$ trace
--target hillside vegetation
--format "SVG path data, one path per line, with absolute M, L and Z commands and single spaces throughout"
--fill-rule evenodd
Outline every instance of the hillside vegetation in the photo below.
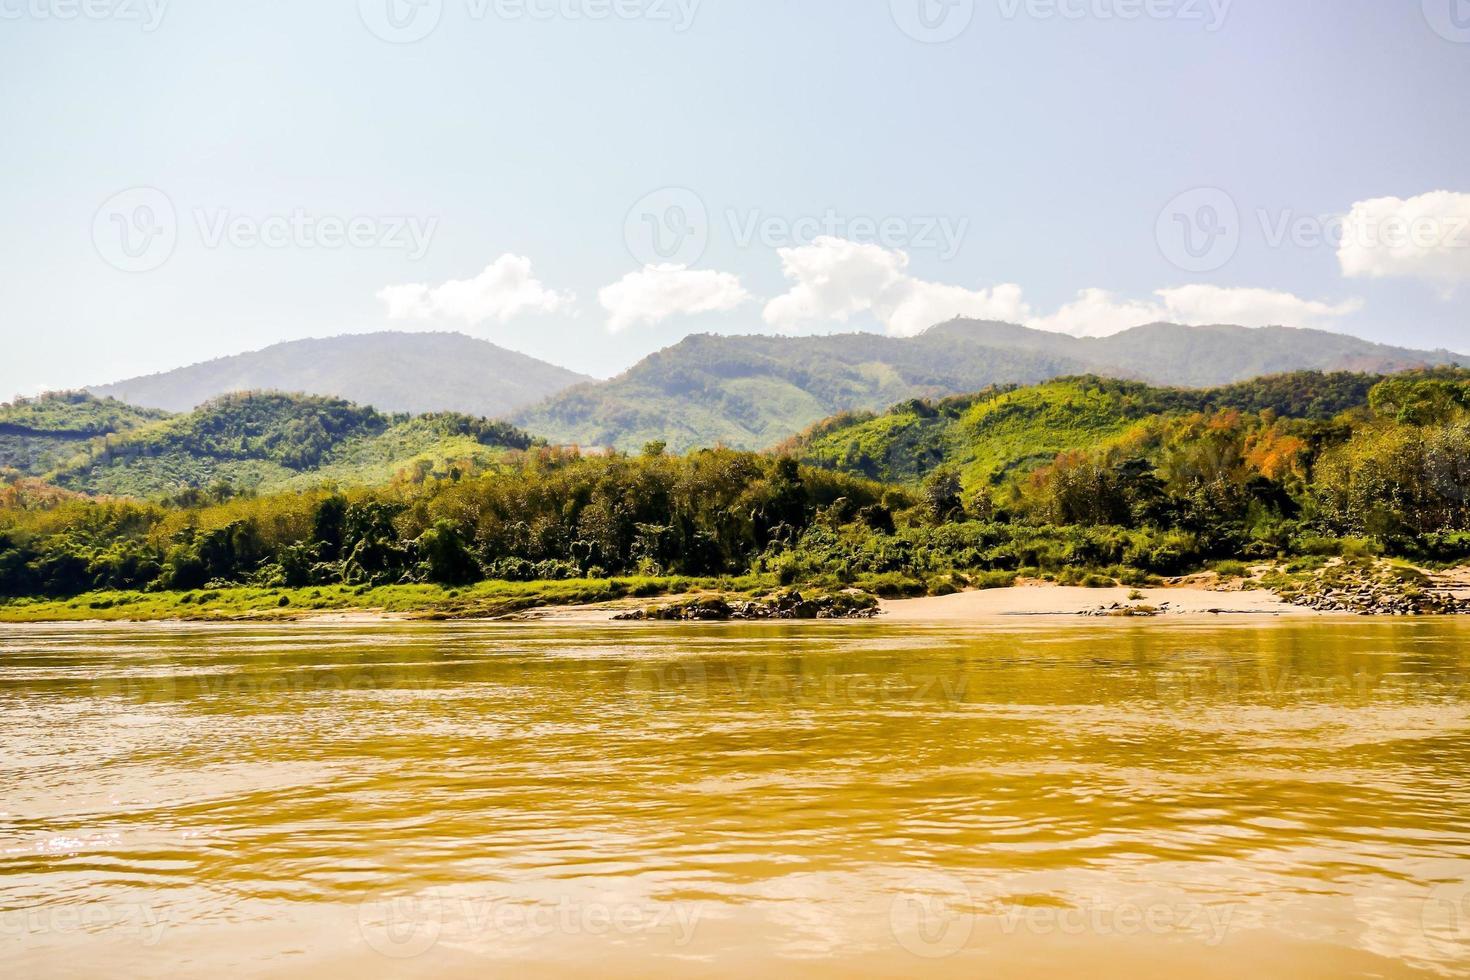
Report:
M 0 406 L 0 471 L 11 470 L 30 476 L 40 476 L 60 467 L 84 452 L 91 441 L 101 437 L 128 432 L 165 417 L 167 413 L 134 407 L 113 399 L 97 399 L 84 392 L 57 392 Z
M 153 502 L 84 498 L 17 480 L 0 500 L 0 591 L 22 604 L 97 590 L 207 590 L 162 603 L 109 594 L 67 605 L 70 614 L 127 603 L 141 611 L 215 600 L 223 589 L 254 610 L 271 601 L 261 590 L 282 589 L 281 602 L 350 602 L 323 589 L 586 580 L 587 588 L 527 590 L 538 595 L 632 594 L 645 586 L 607 579 L 629 575 L 656 589 L 676 576 L 733 577 L 759 585 L 862 589 L 888 595 L 1007 584 L 1024 575 L 1084 584 L 1141 583 L 1215 564 L 1221 571 L 1263 561 L 1307 571 L 1386 554 L 1425 563 L 1464 561 L 1470 552 L 1470 372 L 1443 369 L 1385 378 L 1305 374 L 1202 392 L 1083 377 L 1012 391 L 996 390 L 937 406 L 910 405 L 880 419 L 835 421 L 812 442 L 887 421 L 892 430 L 919 433 L 904 445 L 931 446 L 943 462 L 909 485 L 882 483 L 772 455 L 717 449 L 673 457 L 655 443 L 638 455 L 594 456 L 536 446 L 478 472 L 449 471 L 346 492 L 323 487 L 229 499 L 193 496 Z M 378 439 L 402 425 L 342 403 L 288 405 L 277 395 L 217 404 L 213 417 L 173 419 L 147 430 L 146 442 L 279 466 L 325 461 L 355 439 Z M 1394 565 L 1405 608 L 1431 608 L 1412 569 Z M 891 453 L 885 464 L 916 473 L 923 469 Z M 315 424 L 326 436 L 284 439 Z M 416 427 L 442 435 L 442 421 L 420 421 Z M 472 426 L 462 437 L 491 438 Z
M 1335 333 L 1282 328 L 1202 327 L 1156 324 L 1101 338 L 1080 338 L 1003 323 L 956 320 L 906 340 L 867 334 L 807 337 L 695 336 L 645 359 L 625 374 L 608 382 L 576 386 L 543 404 L 514 414 L 515 422 L 555 443 L 635 450 L 649 440 L 663 441 L 677 451 L 719 444 L 756 450 L 773 446 L 825 418 L 845 412 L 876 412 L 908 399 L 938 399 L 1000 385 L 1026 385 L 1070 375 L 1097 374 L 1173 386 L 1220 386 L 1266 374 L 1305 370 L 1381 373 L 1452 363 L 1458 355 L 1394 348 Z
M 780 447 L 810 464 L 890 482 L 914 482 L 945 466 L 955 468 L 967 489 L 996 484 L 1008 476 L 1051 462 L 1058 454 L 1143 439 L 1150 424 L 1162 417 L 1230 409 L 1248 413 L 1270 412 L 1286 418 L 1322 421 L 1368 404 L 1370 390 L 1383 378 L 1366 374 L 1299 372 L 1210 389 L 1157 388 L 1142 383 L 1087 376 L 1066 378 L 1027 388 L 1007 387 L 931 402 L 911 399 L 882 414 L 849 414 L 826 420 Z
M 209 489 L 218 495 L 265 491 L 322 484 L 369 485 L 401 477 L 420 480 L 433 473 L 467 472 L 493 465 L 508 451 L 529 449 L 531 439 L 508 424 L 446 413 L 421 416 L 391 416 L 338 399 L 271 392 L 228 395 L 182 415 L 132 411 L 116 402 L 75 394 L 53 399 L 40 409 L 28 402 L 0 410 L 0 418 L 36 416 L 71 426 L 64 452 L 50 452 L 52 433 L 40 430 L 8 436 L 13 457 L 30 465 L 10 467 L 25 475 L 44 476 L 57 487 L 85 493 L 149 498 Z
M 750 449 L 766 448 L 833 413 L 856 408 L 879 409 L 906 398 L 941 396 L 1005 381 L 1032 382 L 1085 368 L 1083 362 L 1024 351 L 981 349 L 923 337 L 907 340 L 865 334 L 797 338 L 694 336 L 652 355 L 612 382 L 576 386 L 544 405 L 516 414 L 515 422 L 554 443 L 634 449 L 649 441 L 662 441 L 678 452 L 713 444 Z

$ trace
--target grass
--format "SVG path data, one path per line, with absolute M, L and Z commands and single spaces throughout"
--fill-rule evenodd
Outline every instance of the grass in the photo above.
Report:
M 492 581 L 460 588 L 430 585 L 401 585 L 370 588 L 335 585 L 294 589 L 228 588 L 175 592 L 94 592 L 68 599 L 18 599 L 0 602 L 0 622 L 158 621 L 165 620 L 217 621 L 293 619 L 316 613 L 376 612 L 411 615 L 416 618 L 447 619 L 501 616 L 540 606 L 569 605 L 678 594 L 701 590 L 748 593 L 775 584 L 768 575 L 713 579 L 633 577 L 529 582 Z

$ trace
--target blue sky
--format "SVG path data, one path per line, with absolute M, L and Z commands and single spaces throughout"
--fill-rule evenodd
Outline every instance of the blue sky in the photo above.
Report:
M 690 332 L 816 332 L 857 328 L 903 334 L 958 313 L 1009 318 L 1079 333 L 1101 333 L 1154 318 L 1318 326 L 1402 344 L 1469 351 L 1470 176 L 1470 4 L 1463 0 L 680 0 L 412 0 L 221 3 L 103 0 L 0 0 L 0 139 L 4 350 L 0 395 L 103 382 L 296 338 L 386 329 L 455 329 L 606 377 Z

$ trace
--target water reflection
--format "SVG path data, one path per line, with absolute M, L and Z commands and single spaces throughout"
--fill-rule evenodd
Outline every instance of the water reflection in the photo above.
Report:
M 534 967 L 538 973 L 746 973 L 763 965 L 782 972 L 1031 976 L 1040 962 L 1061 973 L 1150 975 L 1453 974 L 1470 964 L 1470 725 L 1466 625 L 1456 621 L 1021 625 L 977 630 L 858 624 L 660 626 L 437 624 L 7 629 L 0 637 L 0 896 L 5 958 L 31 976 L 170 966 L 263 975 L 381 972 L 482 975 L 485 967 Z

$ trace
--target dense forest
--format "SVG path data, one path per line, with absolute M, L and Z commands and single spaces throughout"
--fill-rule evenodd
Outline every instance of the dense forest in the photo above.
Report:
M 254 493 L 310 487 L 329 481 L 351 486 L 383 483 L 406 469 L 425 476 L 490 465 L 506 453 L 530 448 L 532 437 L 506 423 L 451 413 L 389 415 L 336 398 L 274 392 L 247 392 L 223 396 L 182 415 L 136 408 L 82 393 L 59 393 L 0 407 L 0 468 L 83 493 L 152 498 L 177 494 L 195 500 L 200 489 Z
M 884 416 L 835 418 L 772 455 L 711 448 L 676 457 L 656 442 L 636 454 L 591 455 L 539 446 L 508 426 L 440 416 L 396 420 L 334 400 L 244 395 L 213 405 L 212 414 L 143 422 L 104 450 L 125 459 L 137 443 L 215 458 L 238 456 L 300 466 L 329 457 L 341 440 L 419 426 L 434 435 L 502 446 L 501 455 L 435 470 L 410 466 L 377 485 L 352 486 L 328 479 L 288 492 L 254 493 L 224 484 L 141 499 L 82 495 L 66 489 L 75 467 L 51 482 L 12 472 L 0 498 L 0 595 L 71 596 L 95 590 L 186 590 L 242 584 L 271 588 L 657 576 L 760 575 L 774 582 L 853 585 L 888 593 L 1000 582 L 1023 573 L 1129 582 L 1182 573 L 1218 561 L 1273 561 L 1307 554 L 1388 554 L 1441 563 L 1470 557 L 1470 372 L 1441 369 L 1389 377 L 1303 373 L 1208 390 L 1165 389 L 1089 376 L 941 401 L 905 403 Z

